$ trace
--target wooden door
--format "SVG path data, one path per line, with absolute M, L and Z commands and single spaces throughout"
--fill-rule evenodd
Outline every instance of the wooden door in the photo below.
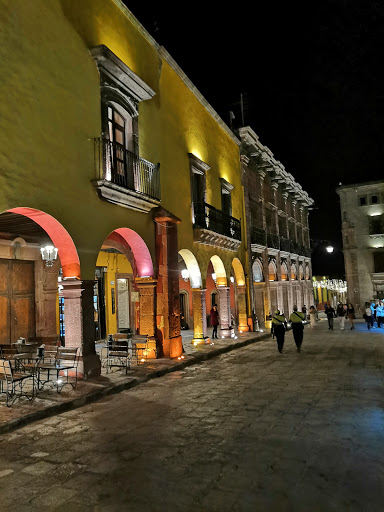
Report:
M 28 338 L 35 336 L 35 309 L 34 276 L 34 262 L 13 260 L 0 260 L 0 344 L 15 342 L 20 337 Z

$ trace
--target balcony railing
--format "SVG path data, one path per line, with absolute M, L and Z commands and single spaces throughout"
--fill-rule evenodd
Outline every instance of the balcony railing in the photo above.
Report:
M 194 203 L 194 223 L 195 227 L 209 230 L 236 240 L 241 240 L 241 226 L 240 221 L 206 203 Z
M 289 253 L 291 249 L 291 241 L 288 239 L 281 237 L 280 240 L 280 250 Z
M 161 196 L 160 191 L 160 164 L 156 165 L 132 153 L 119 144 L 100 137 L 96 142 L 96 178 L 99 180 L 104 180 L 126 189 L 159 201 Z
M 270 249 L 271 248 L 279 250 L 280 248 L 280 236 L 272 233 L 268 233 L 267 236 L 267 245 Z
M 267 235 L 265 230 L 261 228 L 256 227 L 252 227 L 251 234 L 251 243 L 253 244 L 257 244 L 261 246 L 266 246 L 267 239 Z

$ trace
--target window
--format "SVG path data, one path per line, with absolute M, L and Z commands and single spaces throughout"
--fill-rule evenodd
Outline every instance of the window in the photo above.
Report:
M 384 220 L 383 215 L 379 215 L 377 216 L 373 216 L 369 217 L 369 234 L 371 235 L 384 234 Z
M 285 262 L 284 261 L 281 265 L 281 280 L 283 281 L 287 281 L 288 279 L 288 273 L 287 266 Z
M 252 271 L 253 269 L 253 281 L 256 282 L 261 282 L 264 280 L 263 275 L 263 269 L 262 264 L 259 259 L 256 259 L 253 264 Z
M 220 177 L 221 187 L 221 195 L 222 207 L 222 211 L 228 215 L 232 216 L 232 208 L 231 191 L 233 190 L 234 186 L 232 185 L 224 179 Z
M 293 262 L 291 265 L 291 280 L 295 280 L 296 278 L 297 273 L 296 266 Z
M 189 153 L 190 166 L 191 188 L 192 216 L 192 220 L 193 224 L 203 227 L 205 224 L 205 214 L 206 192 L 206 178 L 205 174 L 210 168 L 210 166 L 191 153 Z
M 374 272 L 376 273 L 380 273 L 384 272 L 384 252 L 375 252 L 374 255 Z
M 378 204 L 379 202 L 379 200 L 378 195 L 371 195 L 370 200 L 370 204 Z
M 268 271 L 269 277 L 269 281 L 276 281 L 277 279 L 277 270 L 275 261 L 272 260 L 269 264 Z
M 366 196 L 360 196 L 359 199 L 359 204 L 360 206 L 364 206 L 367 205 L 367 200 Z

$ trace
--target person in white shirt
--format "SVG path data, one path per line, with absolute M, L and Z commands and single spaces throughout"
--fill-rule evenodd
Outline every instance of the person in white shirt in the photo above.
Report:
M 373 328 L 373 317 L 371 308 L 369 303 L 367 302 L 365 305 L 365 313 L 364 317 L 368 328 L 369 331 L 372 326 Z

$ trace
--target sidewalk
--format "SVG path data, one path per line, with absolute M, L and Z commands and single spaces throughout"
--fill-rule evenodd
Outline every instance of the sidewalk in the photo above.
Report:
M 195 347 L 190 341 L 188 332 L 183 333 L 183 343 L 185 351 L 184 359 L 162 359 L 150 360 L 145 364 L 130 369 L 127 375 L 120 369 L 107 374 L 103 367 L 101 376 L 95 379 L 79 381 L 77 386 L 74 390 L 69 386 L 65 386 L 59 395 L 54 389 L 41 390 L 37 397 L 31 402 L 24 398 L 15 401 L 12 407 L 6 407 L 4 395 L 0 395 L 0 435 L 38 420 L 59 414 L 98 400 L 103 397 L 129 389 L 147 381 L 184 368 L 219 355 L 266 339 L 270 337 L 270 332 L 237 333 L 237 339 L 219 339 L 209 345 L 199 345 Z

